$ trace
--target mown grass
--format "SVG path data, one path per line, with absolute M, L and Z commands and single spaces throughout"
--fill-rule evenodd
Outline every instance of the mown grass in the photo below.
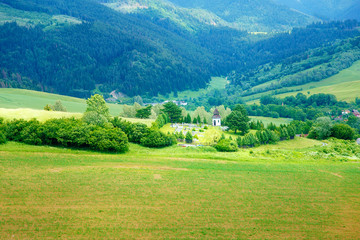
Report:
M 357 239 L 360 228 L 360 194 L 358 190 L 360 186 L 360 173 L 359 162 L 343 163 L 322 160 L 316 160 L 295 155 L 283 160 L 273 154 L 254 149 L 252 155 L 249 150 L 228 154 L 214 152 L 208 148 L 195 149 L 174 147 L 157 150 L 131 145 L 130 152 L 122 155 L 101 154 L 93 152 L 55 148 L 29 146 L 12 142 L 0 146 L 0 239 L 33 239 L 56 238 L 77 239 L 81 238 L 164 239 L 174 238 L 227 239 L 233 238 L 245 239 Z
M 280 126 L 282 124 L 288 124 L 294 119 L 286 118 L 274 118 L 268 117 L 254 116 L 250 116 L 250 119 L 254 121 L 261 121 L 263 123 L 265 127 L 271 123 L 275 124 L 276 126 Z
M 82 113 L 61 112 L 53 111 L 38 110 L 32 109 L 27 108 L 13 109 L 0 108 L 0 117 L 1 117 L 8 120 L 17 119 L 22 119 L 29 120 L 35 118 L 40 121 L 45 121 L 50 119 L 59 118 L 63 118 L 63 117 L 67 118 L 71 117 L 80 118 L 82 117 Z

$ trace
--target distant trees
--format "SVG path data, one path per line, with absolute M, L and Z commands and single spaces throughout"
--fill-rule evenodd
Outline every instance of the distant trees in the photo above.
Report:
M 49 111 L 56 111 L 67 112 L 67 109 L 65 108 L 60 100 L 56 101 L 54 105 L 47 104 L 44 108 L 44 110 Z

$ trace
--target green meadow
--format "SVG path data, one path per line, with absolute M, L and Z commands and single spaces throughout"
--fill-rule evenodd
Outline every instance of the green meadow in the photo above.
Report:
M 210 82 L 207 87 L 208 88 L 200 89 L 197 91 L 188 90 L 186 91 L 178 92 L 178 96 L 179 97 L 175 98 L 172 93 L 169 97 L 170 98 L 165 98 L 163 99 L 170 100 L 182 99 L 193 98 L 197 98 L 206 94 L 215 89 L 220 89 L 218 90 L 224 89 L 228 83 L 228 82 L 227 78 L 221 77 L 212 77 Z
M 282 88 L 293 92 L 281 94 L 274 95 L 281 98 L 292 95 L 294 96 L 298 93 L 302 93 L 306 95 L 311 95 L 320 93 L 333 94 L 337 97 L 338 100 L 350 102 L 355 100 L 356 97 L 360 97 L 359 88 L 360 90 L 360 61 L 356 61 L 350 68 L 343 70 L 337 74 L 331 77 L 318 82 L 313 82 L 306 84 L 293 87 Z M 243 98 L 251 103 L 256 103 L 259 101 L 251 101 L 255 99 L 259 99 L 263 95 L 273 95 L 275 94 L 271 91 L 265 93 L 257 94 L 245 98 Z M 299 92 L 298 89 L 303 89 Z
M 67 110 L 68 112 L 75 113 L 83 113 L 86 109 L 86 101 L 83 99 L 48 93 L 29 90 L 19 89 L 0 88 L 0 108 L 5 108 L 10 109 L 29 108 L 39 110 L 43 110 L 45 105 L 50 104 L 54 105 L 57 100 L 60 100 Z M 118 116 L 122 110 L 122 106 L 117 104 L 108 104 L 110 110 L 110 114 L 114 116 Z
M 47 239 L 51 238 L 70 239 L 185 239 L 193 238 L 200 239 L 358 239 L 360 228 L 360 163 L 354 160 L 340 161 L 336 158 L 316 158 L 311 152 L 318 147 L 304 139 L 297 139 L 297 149 L 291 147 L 291 141 L 280 143 L 284 145 L 289 145 L 288 149 L 272 149 L 256 148 L 251 150 L 243 149 L 236 153 L 219 153 L 211 148 L 187 148 L 173 147 L 162 149 L 150 149 L 131 144 L 129 153 L 119 155 L 60 148 L 31 146 L 12 142 L 0 146 L 0 239 Z M 307 145 L 305 149 L 299 146 L 303 143 Z

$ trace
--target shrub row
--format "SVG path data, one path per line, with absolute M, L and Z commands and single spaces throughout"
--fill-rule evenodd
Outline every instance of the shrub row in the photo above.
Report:
M 159 131 L 156 127 L 148 128 L 145 124 L 139 123 L 132 123 L 127 121 L 123 121 L 121 118 L 115 117 L 111 122 L 115 127 L 120 129 L 126 133 L 130 142 L 140 144 L 147 147 L 156 148 L 160 148 L 173 145 L 177 143 L 176 136 L 169 134 L 167 135 Z
M 28 121 L 21 119 L 17 119 L 3 123 L 2 125 L 2 129 L 5 134 L 7 139 L 13 141 L 21 142 L 34 145 L 49 145 L 78 148 L 85 148 L 99 151 L 114 152 L 126 152 L 128 149 L 128 139 L 124 132 L 120 129 L 109 126 L 102 127 L 88 124 L 80 120 L 72 118 L 64 119 L 52 119 L 42 123 L 34 119 Z

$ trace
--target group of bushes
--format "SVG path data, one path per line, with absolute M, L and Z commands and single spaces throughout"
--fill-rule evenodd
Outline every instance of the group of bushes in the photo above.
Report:
M 233 152 L 238 150 L 238 147 L 252 147 L 269 144 L 274 144 L 282 140 L 294 139 L 296 134 L 294 128 L 290 125 L 284 125 L 277 127 L 274 125 L 269 125 L 267 129 L 258 130 L 255 134 L 251 133 L 246 134 L 244 137 L 238 137 L 236 142 L 230 139 L 221 138 L 218 143 L 214 146 L 218 151 L 227 152 Z
M 115 152 L 126 152 L 128 149 L 128 142 L 140 144 L 146 147 L 159 148 L 173 145 L 177 143 L 175 135 L 161 133 L 156 127 L 150 128 L 141 123 L 132 123 L 116 118 L 105 124 L 98 125 L 94 124 L 90 124 L 81 119 L 69 118 L 63 118 L 61 119 L 52 119 L 42 123 L 35 119 L 27 121 L 22 119 L 15 119 L 11 121 L 5 121 L 0 118 L 0 144 L 4 143 L 8 140 L 34 145 L 47 145 L 68 147 L 90 149 L 98 151 Z
M 124 121 L 120 118 L 116 117 L 110 121 L 115 128 L 121 129 L 128 137 L 129 141 L 133 143 L 140 144 L 147 147 L 158 148 L 169 146 L 177 143 L 177 140 L 175 136 L 170 134 L 167 135 L 161 132 L 156 127 L 148 128 L 145 124 L 139 123 L 133 123 L 126 121 Z
M 0 132 L 3 132 L 7 140 L 26 143 L 26 144 L 39 145 L 47 145 L 90 149 L 98 151 L 117 152 L 124 152 L 128 150 L 128 139 L 124 132 L 117 128 L 115 128 L 110 125 L 102 127 L 94 125 L 88 124 L 81 120 L 72 118 L 64 119 L 52 119 L 42 123 L 34 119 L 28 121 L 21 119 L 17 119 L 1 123 Z

